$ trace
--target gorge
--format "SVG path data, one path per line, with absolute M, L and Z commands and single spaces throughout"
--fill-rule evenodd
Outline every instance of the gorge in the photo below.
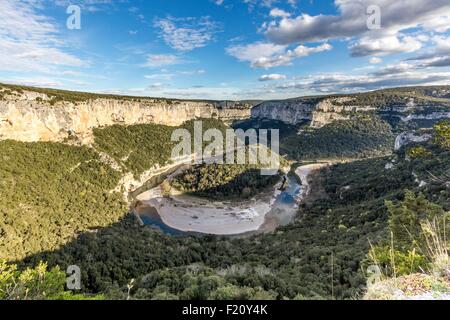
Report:
M 4 85 L 1 90 L 0 111 L 0 169 L 1 179 L 0 259 L 18 261 L 20 268 L 37 265 L 40 260 L 62 268 L 75 263 L 84 270 L 83 285 L 87 293 L 104 293 L 109 297 L 126 294 L 130 279 L 138 279 L 133 297 L 158 297 L 161 292 L 185 297 L 184 284 L 163 288 L 158 284 L 191 276 L 194 282 L 210 276 L 227 286 L 252 287 L 271 297 L 330 297 L 329 257 L 334 256 L 336 277 L 333 283 L 334 295 L 343 298 L 354 297 L 364 291 L 365 275 L 360 271 L 369 249 L 368 239 L 381 246 L 386 239 L 389 211 L 385 201 L 403 201 L 404 190 L 414 190 L 448 210 L 448 187 L 445 182 L 449 159 L 448 152 L 435 140 L 437 129 L 445 133 L 446 124 L 436 125 L 449 111 L 448 101 L 434 93 L 448 89 L 437 87 L 406 88 L 336 97 L 328 96 L 278 101 L 225 103 L 110 96 Z M 228 188 L 216 189 L 219 178 L 207 170 L 199 174 L 195 184 L 205 183 L 205 190 L 214 190 L 209 198 L 175 194 L 165 198 L 160 185 L 180 166 L 190 162 L 191 158 L 170 162 L 171 134 L 176 127 L 192 130 L 194 120 L 201 117 L 205 128 L 226 128 L 224 121 L 236 128 L 271 128 L 280 130 L 280 151 L 300 177 L 301 186 L 291 171 L 288 188 L 280 192 L 273 183 L 266 192 L 259 188 L 256 180 L 254 190 L 243 190 L 250 180 L 240 180 Z M 217 199 L 216 191 L 232 193 L 235 198 L 227 203 Z M 333 163 L 307 175 L 311 167 L 316 168 L 318 162 Z M 234 200 L 249 193 L 257 195 L 241 201 Z M 243 276 L 238 272 L 241 268 L 253 270 Z M 255 215 L 250 206 L 260 207 L 260 214 Z M 234 218 L 229 214 L 237 211 L 244 219 Z M 210 224 L 211 213 L 221 222 Z M 135 208 L 142 223 L 129 211 Z M 192 268 L 202 271 L 192 276 Z M 166 118 L 157 118 L 163 112 Z

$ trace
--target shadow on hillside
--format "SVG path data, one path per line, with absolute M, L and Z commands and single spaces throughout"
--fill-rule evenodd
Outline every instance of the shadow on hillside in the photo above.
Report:
M 121 286 L 125 285 L 132 279 L 150 272 L 154 270 L 206 262 L 207 258 L 204 246 L 209 242 L 220 237 L 205 235 L 200 236 L 192 234 L 183 233 L 181 237 L 174 237 L 164 233 L 164 229 L 153 226 L 141 226 L 133 213 L 127 213 L 121 220 L 109 226 L 97 229 L 92 229 L 76 235 L 74 239 L 56 249 L 33 254 L 20 261 L 16 261 L 20 268 L 32 265 L 36 265 L 41 261 L 46 261 L 49 267 L 60 266 L 63 271 L 70 265 L 78 265 L 82 272 L 82 281 L 85 291 L 96 292 L 102 291 L 114 284 Z M 227 183 L 219 186 L 202 191 L 202 196 L 221 193 L 238 193 L 235 198 L 241 197 L 239 189 L 243 186 L 255 186 L 256 180 L 260 175 L 260 170 L 255 169 L 239 175 Z M 269 177 L 258 187 L 267 188 L 267 180 L 272 187 L 279 179 L 278 175 Z
M 213 185 L 217 183 L 216 178 L 223 179 L 222 172 L 215 171 L 202 173 L 202 179 L 197 178 L 202 167 L 189 170 L 174 184 L 174 187 L 183 191 L 190 195 L 215 200 L 237 200 L 248 199 L 260 193 L 271 189 L 280 179 L 280 174 L 272 175 L 262 175 L 260 169 L 250 169 L 238 174 L 229 181 Z M 188 190 L 194 185 L 197 190 Z M 205 189 L 205 183 L 208 184 Z
M 83 291 L 100 292 L 114 284 L 121 286 L 125 285 L 132 279 L 158 269 L 187 265 L 197 262 L 203 262 L 203 251 L 202 246 L 192 244 L 212 241 L 210 236 L 198 237 L 194 240 L 190 237 L 170 237 L 150 226 L 140 226 L 133 214 L 128 214 L 119 221 L 105 228 L 83 232 L 71 241 L 63 245 L 59 249 L 33 254 L 20 261 L 15 262 L 21 268 L 32 265 L 37 265 L 39 261 L 46 261 L 49 267 L 60 266 L 63 271 L 70 265 L 76 265 L 80 267 L 82 274 Z

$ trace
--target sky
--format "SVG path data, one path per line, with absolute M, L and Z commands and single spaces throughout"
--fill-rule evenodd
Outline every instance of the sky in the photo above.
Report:
M 0 82 L 83 91 L 142 96 L 194 99 L 282 99 L 308 95 L 357 92 L 400 86 L 450 84 L 450 0 L 166 0 L 0 0 Z

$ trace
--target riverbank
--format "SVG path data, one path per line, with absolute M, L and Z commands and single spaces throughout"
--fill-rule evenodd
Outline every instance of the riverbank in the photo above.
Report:
M 215 201 L 182 193 L 172 188 L 168 193 L 167 186 L 171 183 L 161 183 L 154 187 L 138 194 L 135 199 L 141 203 L 141 209 L 137 209 L 135 213 L 144 220 L 148 208 L 153 208 L 157 213 L 161 222 L 169 228 L 183 232 L 190 233 L 211 234 L 229 236 L 260 233 L 271 232 L 281 225 L 285 225 L 291 222 L 297 214 L 298 206 L 310 192 L 310 174 L 328 165 L 328 163 L 316 163 L 297 167 L 295 173 L 301 182 L 301 186 L 297 183 L 295 177 L 291 175 L 288 190 L 281 191 L 282 181 L 278 182 L 269 192 L 262 193 L 248 200 L 239 200 Z M 169 181 L 186 167 L 181 167 L 166 176 L 164 180 Z
M 310 193 L 311 189 L 309 179 L 310 174 L 315 171 L 319 170 L 330 165 L 330 163 L 315 163 L 311 164 L 305 165 L 299 167 L 295 169 L 295 173 L 300 180 L 301 182 L 301 189 L 298 195 L 296 200 L 299 204 L 303 202 L 304 202 L 306 196 Z
M 213 201 L 184 194 L 175 194 L 164 197 L 160 186 L 147 191 L 137 196 L 138 200 L 147 205 L 155 208 L 164 224 L 174 229 L 186 232 L 195 232 L 207 234 L 224 235 L 234 235 L 258 230 L 265 223 L 265 215 L 270 211 L 278 193 L 279 183 L 274 188 L 273 192 L 256 197 L 249 200 L 236 202 L 226 201 Z

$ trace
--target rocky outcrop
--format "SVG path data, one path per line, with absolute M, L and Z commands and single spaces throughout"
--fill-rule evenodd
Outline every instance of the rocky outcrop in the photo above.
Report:
M 306 120 L 310 121 L 311 127 L 318 128 L 337 120 L 346 120 L 350 118 L 349 114 L 356 112 L 368 112 L 376 109 L 369 106 L 355 106 L 341 105 L 350 98 L 343 97 L 341 98 L 319 99 L 302 99 L 279 101 L 269 101 L 261 103 L 252 109 L 252 117 L 259 118 L 264 118 L 282 121 L 286 123 L 295 125 Z
M 120 124 L 127 125 L 151 123 L 177 126 L 188 120 L 199 118 L 215 118 L 228 121 L 250 117 L 250 108 L 224 108 L 213 102 L 187 101 L 155 99 L 116 99 L 100 98 L 77 103 L 64 101 L 51 105 L 48 98 L 44 95 L 31 92 L 24 92 L 19 95 L 14 95 L 0 101 L 0 139 L 12 139 L 22 141 L 60 141 L 72 134 L 78 137 L 86 144 L 92 137 L 92 128 Z
M 334 121 L 341 120 L 348 120 L 352 113 L 368 112 L 376 109 L 374 107 L 366 106 L 341 105 L 341 103 L 347 101 L 349 98 L 338 98 L 336 99 L 325 99 L 321 101 L 316 105 L 314 109 L 311 123 L 311 127 L 315 128 L 319 128 L 325 125 Z
M 397 136 L 395 142 L 395 150 L 397 151 L 401 149 L 401 147 L 410 143 L 419 142 L 424 142 L 431 139 L 432 135 L 431 134 L 415 135 L 414 133 L 408 132 L 403 132 L 403 133 Z
M 396 117 L 405 122 L 417 120 L 434 120 L 446 118 L 450 118 L 450 111 L 443 106 L 437 108 L 441 111 L 430 111 L 437 107 L 434 105 L 429 108 L 427 105 L 417 105 L 413 99 L 406 99 L 401 103 L 378 108 L 370 105 L 358 105 L 354 104 L 352 95 L 340 97 L 307 98 L 279 101 L 267 101 L 260 104 L 253 108 L 251 113 L 254 118 L 263 118 L 282 121 L 286 123 L 295 125 L 306 120 L 310 121 L 310 126 L 314 128 L 319 128 L 334 121 L 343 120 L 347 120 L 356 114 L 375 112 L 383 116 Z
M 435 120 L 439 119 L 450 118 L 450 112 L 446 112 L 442 111 L 444 112 L 434 112 L 427 114 L 411 114 L 407 116 L 401 117 L 402 122 L 406 122 L 414 120 Z
M 312 120 L 312 113 L 314 109 L 314 104 L 308 101 L 298 100 L 287 100 L 283 101 L 270 101 L 264 102 L 252 108 L 251 113 L 252 118 L 265 118 L 269 119 L 282 121 L 289 124 L 296 124 L 306 120 Z

